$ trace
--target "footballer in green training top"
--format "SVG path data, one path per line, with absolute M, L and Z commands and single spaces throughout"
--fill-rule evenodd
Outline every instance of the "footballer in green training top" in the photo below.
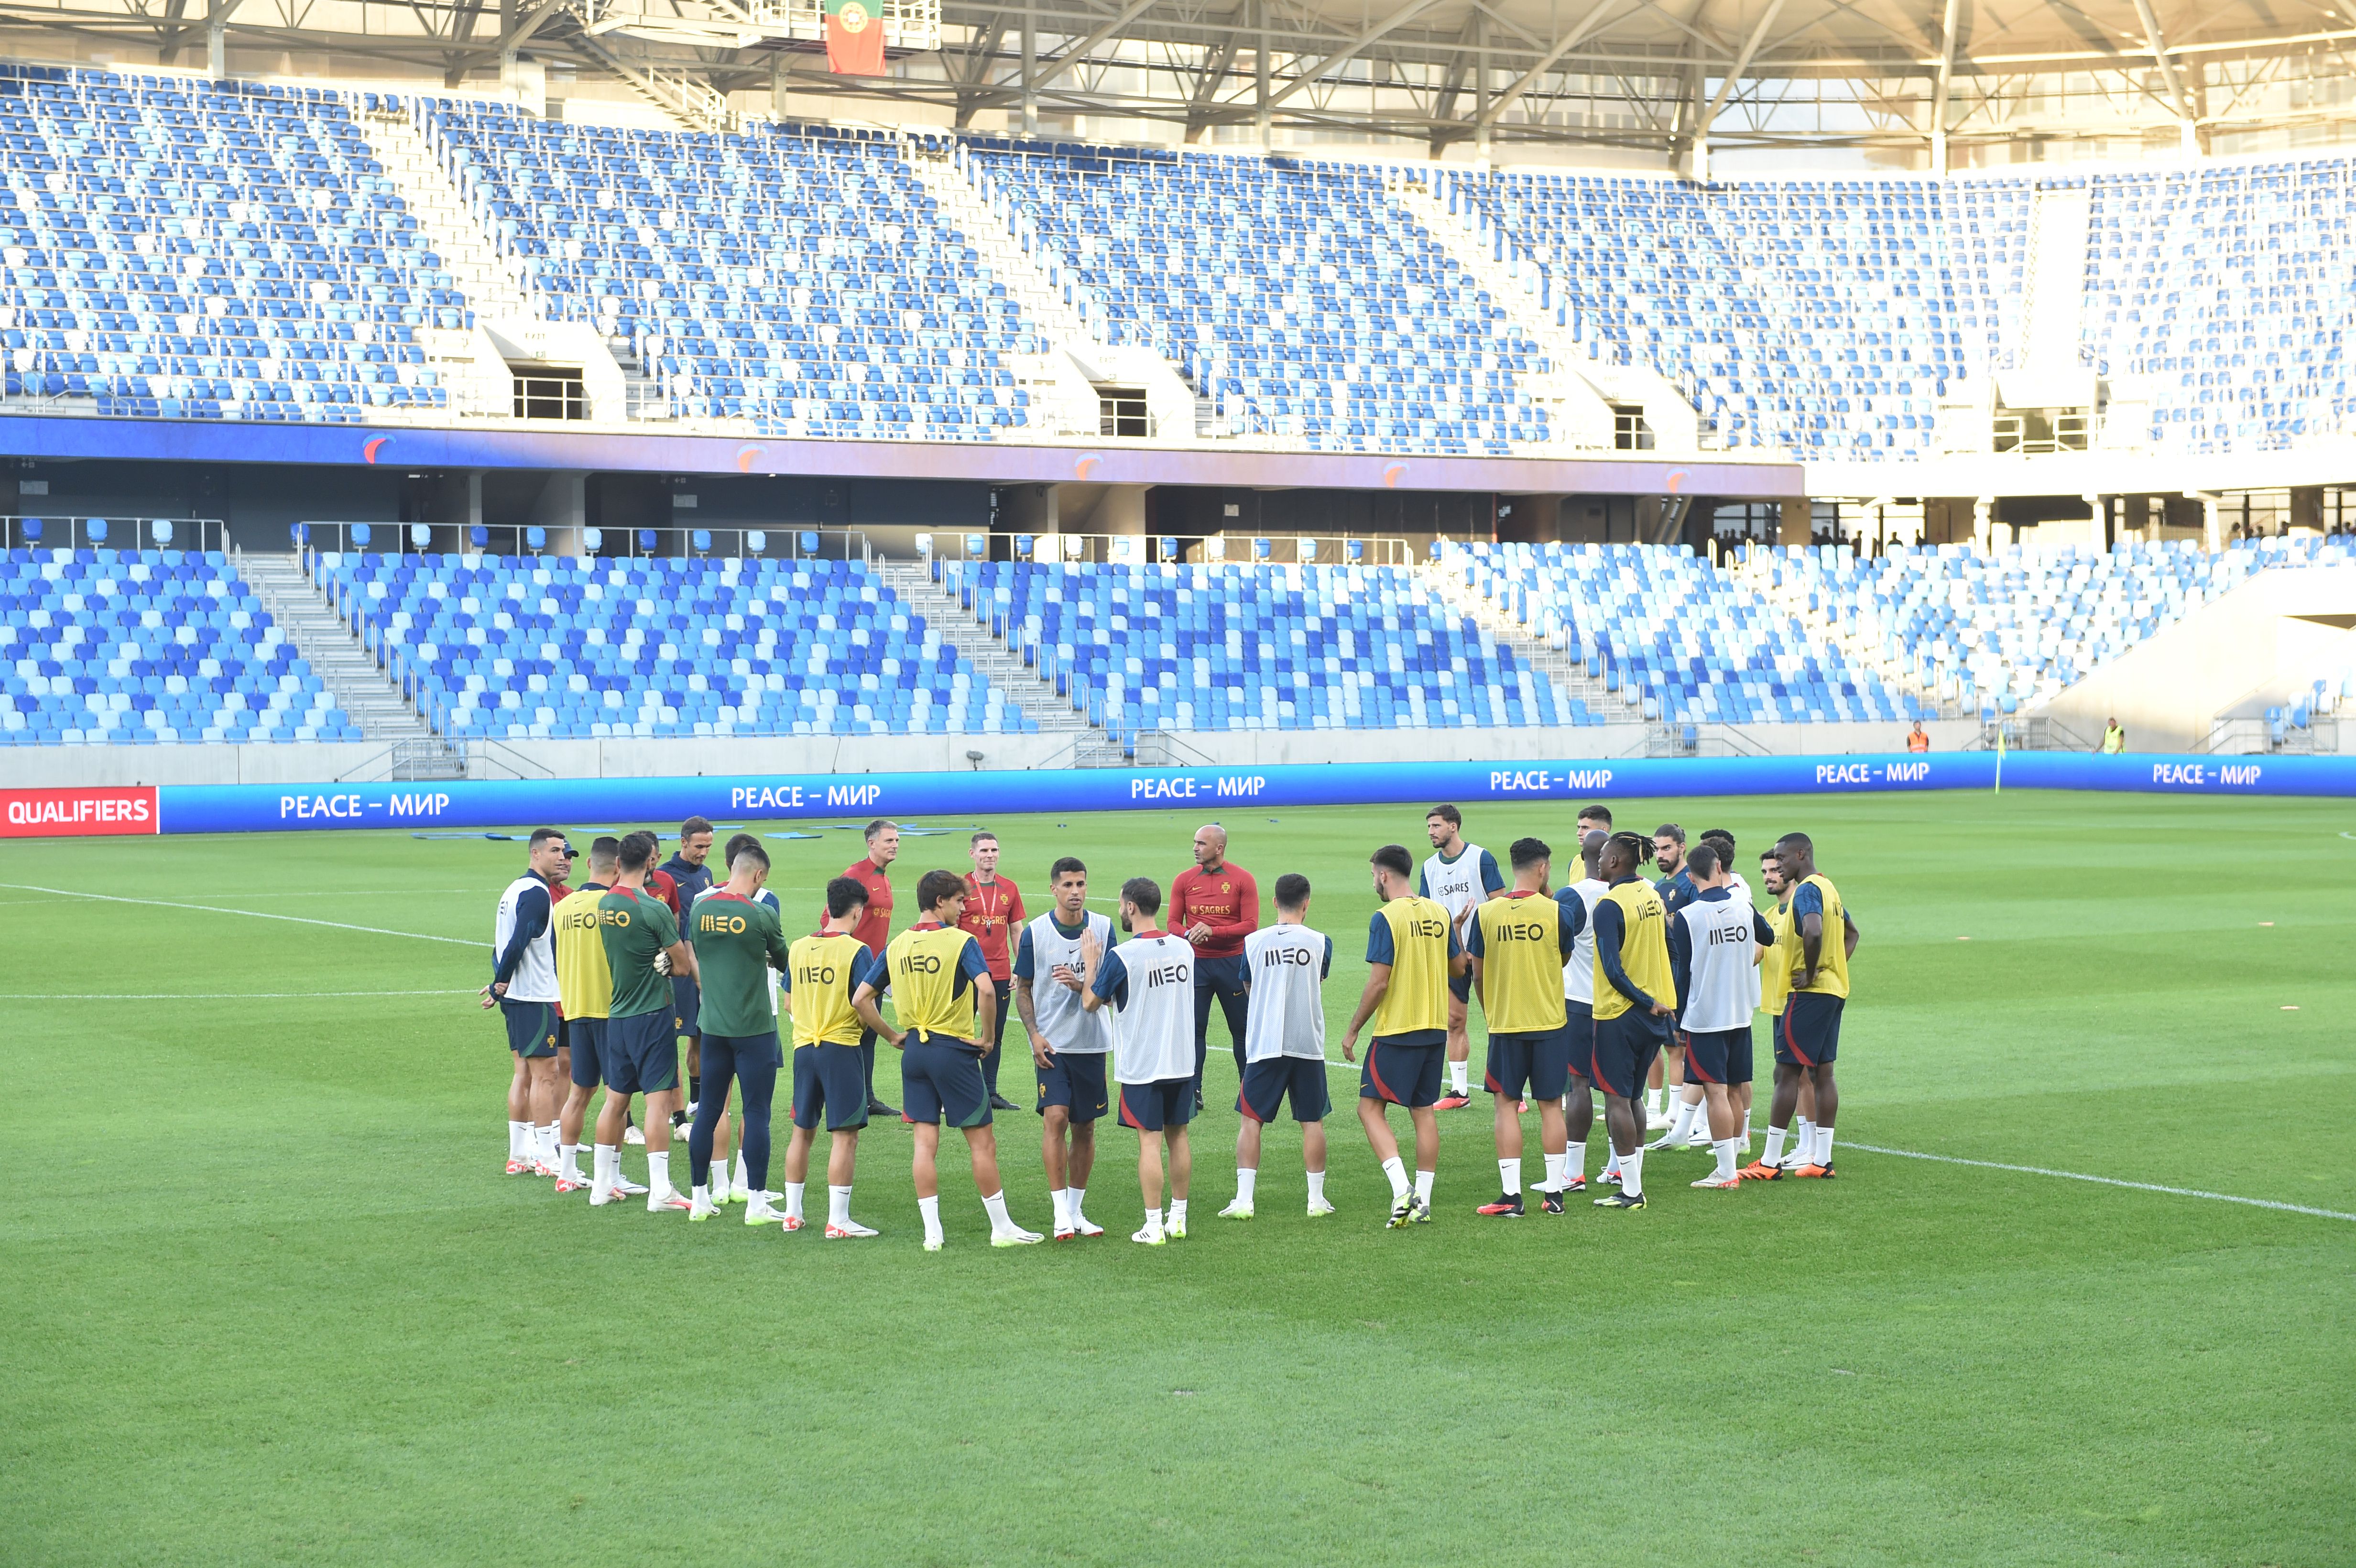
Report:
M 657 844 L 651 833 L 637 832 L 624 837 L 618 849 L 616 883 L 598 900 L 599 925 L 608 960 L 612 985 L 605 1062 L 607 1093 L 598 1123 L 598 1150 L 613 1149 L 616 1160 L 630 1096 L 643 1092 L 648 1100 L 648 1210 L 688 1210 L 691 1200 L 677 1192 L 669 1179 L 670 1112 L 679 1105 L 679 1051 L 673 1024 L 672 974 L 696 974 L 694 953 L 681 938 L 672 912 L 646 885 Z M 611 1188 L 603 1179 L 593 1181 L 592 1204 L 612 1201 Z M 659 956 L 670 961 L 668 974 L 656 966 Z M 610 1167 L 600 1158 L 601 1179 Z
M 690 1134 L 691 1221 L 701 1221 L 715 1211 L 709 1192 L 714 1134 L 733 1081 L 741 1085 L 744 1114 L 742 1148 L 748 1179 L 756 1197 L 748 1207 L 747 1223 L 759 1224 L 782 1221 L 767 1201 L 771 1102 L 782 1058 L 768 974 L 785 968 L 790 957 L 776 910 L 758 899 L 770 869 L 770 859 L 758 844 L 740 841 L 729 866 L 730 880 L 692 904 L 687 919 L 701 976 L 700 1029 L 703 1091 Z

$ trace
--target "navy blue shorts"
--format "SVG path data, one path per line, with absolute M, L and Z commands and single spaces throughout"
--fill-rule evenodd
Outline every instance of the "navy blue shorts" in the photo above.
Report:
M 1248 1062 L 1243 1072 L 1237 1104 L 1238 1114 L 1258 1123 L 1271 1122 L 1289 1098 L 1294 1120 L 1301 1123 L 1320 1122 L 1332 1112 L 1326 1064 L 1323 1060 L 1281 1056 Z
M 1616 1017 L 1595 1020 L 1588 1076 L 1608 1094 L 1632 1100 L 1641 1095 L 1653 1064 L 1666 1039 L 1651 1016 L 1632 1009 Z
M 700 997 L 696 981 L 686 976 L 675 976 L 671 978 L 673 999 L 673 1027 L 676 1033 L 688 1036 L 700 1036 L 699 1016 Z
M 626 1094 L 660 1093 L 679 1087 L 679 1051 L 671 1014 L 668 1010 L 607 1019 L 603 1065 L 606 1088 L 615 1093 Z
M 1442 1080 L 1446 1043 L 1408 1046 L 1378 1037 L 1371 1040 L 1362 1072 L 1360 1095 L 1410 1108 L 1429 1107 L 1437 1103 Z
M 1109 1100 L 1107 1073 L 1108 1054 L 1100 1052 L 1080 1053 L 1054 1052 L 1046 1068 L 1035 1068 L 1038 1093 L 1037 1110 L 1043 1115 L 1050 1106 L 1063 1106 L 1072 1122 L 1091 1122 L 1107 1115 Z
M 1568 1051 L 1569 1073 L 1585 1084 L 1591 1064 L 1591 1051 L 1594 1030 L 1591 1004 L 1568 998 L 1565 1003 L 1567 1019 L 1564 1036 Z
M 1450 993 L 1458 1003 L 1469 1004 L 1472 984 L 1472 977 L 1468 970 L 1465 974 L 1451 974 L 1447 983 Z
M 594 1088 L 603 1081 L 603 1058 L 605 1054 L 607 1021 L 605 1018 L 569 1019 L 564 1025 L 565 1043 L 570 1054 L 570 1077 L 573 1084 L 584 1088 Z
M 981 1066 L 982 1051 L 971 1043 L 948 1035 L 923 1036 L 912 1031 L 905 1038 L 902 1052 L 903 1116 L 916 1124 L 938 1124 L 945 1120 L 951 1125 L 966 1129 L 991 1124 L 991 1112 Z
M 1692 1031 L 1687 1036 L 1686 1075 L 1687 1083 L 1723 1085 L 1748 1081 L 1748 1060 L 1750 1049 L 1750 1029 L 1746 1028 L 1719 1031 Z M 1733 1065 L 1739 1050 L 1745 1073 L 1740 1080 L 1733 1076 Z
M 1195 1093 L 1191 1076 L 1138 1084 L 1119 1084 L 1119 1120 L 1121 1125 L 1141 1132 L 1158 1132 L 1169 1127 L 1183 1127 L 1194 1116 Z
M 1845 998 L 1822 993 L 1794 992 L 1777 1025 L 1775 1060 L 1783 1065 L 1808 1067 L 1831 1063 L 1836 1060 Z
M 527 1059 L 550 1058 L 555 1054 L 561 1022 L 553 1004 L 536 1002 L 513 1002 L 501 999 L 500 1006 L 511 1053 Z
M 797 1127 L 814 1131 L 822 1110 L 830 1131 L 855 1129 L 868 1125 L 868 1101 L 862 1053 L 855 1044 L 822 1042 L 813 1046 L 797 1047 L 792 1053 L 791 1118 Z
M 1516 1099 L 1558 1100 L 1567 1091 L 1571 1054 L 1570 1036 L 1565 1029 L 1536 1032 L 1493 1032 L 1489 1035 L 1483 1083 L 1491 1093 Z

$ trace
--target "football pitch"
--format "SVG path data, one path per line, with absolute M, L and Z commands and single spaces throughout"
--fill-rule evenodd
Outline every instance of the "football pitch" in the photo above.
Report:
M 2322 1563 L 2355 1562 L 2356 1124 L 2356 806 L 2344 801 L 1949 794 L 1612 802 L 1622 827 L 1731 828 L 1746 876 L 1778 833 L 1806 830 L 1864 933 L 1841 1042 L 1838 1179 L 1694 1191 L 1707 1153 L 1652 1156 L 1644 1211 L 1477 1218 L 1497 1184 L 1486 1102 L 1446 1114 L 1433 1223 L 1385 1232 L 1387 1189 L 1352 1115 L 1355 1070 L 1334 1067 L 1329 1219 L 1309 1220 L 1292 1124 L 1269 1127 L 1255 1221 L 1215 1218 L 1233 1191 L 1234 1075 L 1216 1016 L 1187 1241 L 1139 1248 L 1134 1135 L 1104 1122 L 1087 1204 L 1104 1240 L 993 1252 L 958 1139 L 943 1146 L 944 1253 L 923 1253 L 903 1124 L 862 1138 L 854 1212 L 884 1234 L 863 1243 L 586 1204 L 500 1172 L 508 1056 L 498 1019 L 478 1010 L 495 898 L 524 862 L 523 844 L 379 833 L 21 842 L 0 853 L 6 1083 L 20 1198 L 0 1218 L 0 1562 L 32 1563 Z M 1364 980 L 1369 851 L 1388 841 L 1426 855 L 1419 808 L 1230 809 L 1231 857 L 1259 879 L 1302 870 L 1337 955 L 1326 994 L 1332 1057 Z M 1084 858 L 1099 910 L 1123 877 L 1181 871 L 1195 817 L 1145 813 L 990 821 L 1034 915 L 1055 856 Z M 861 846 L 856 827 L 761 824 L 793 933 Z M 1048 1228 L 1035 1115 L 999 1115 L 1007 1195 L 1017 1222 Z M 1569 846 L 1568 806 L 1475 805 L 1465 833 L 1498 853 L 1525 833 Z M 892 876 L 905 925 L 922 869 L 965 867 L 967 816 L 906 839 Z M 1029 1104 L 1017 1023 L 1004 1087 Z M 878 1089 L 900 1101 L 888 1048 Z

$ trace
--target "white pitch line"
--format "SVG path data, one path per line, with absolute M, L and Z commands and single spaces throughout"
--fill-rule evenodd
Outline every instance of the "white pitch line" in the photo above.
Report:
M 2356 1221 L 2356 1214 L 2296 1204 L 2042 1168 L 1897 1149 L 1844 1140 L 1846 1147 L 1895 1157 L 2067 1179 L 2169 1195 L 2201 1199 L 2342 1221 Z
M 1842 1139 L 1842 1147 L 1913 1159 L 2048 1177 L 2162 1194 L 2214 1200 L 2315 1217 L 2356 1221 L 2356 1213 L 2285 1202 L 2021 1165 L 1974 1159 L 1870 1145 Z M 1326 1059 L 1325 1066 L 1357 1071 L 1355 1065 Z
M 34 891 L 59 896 L 134 905 L 234 915 L 475 947 L 488 948 L 488 943 L 437 935 L 239 909 L 116 896 L 30 885 L 0 883 L 0 889 Z
M 246 993 L 88 993 L 68 994 L 0 994 L 0 1001 L 37 1001 L 220 1000 L 283 999 L 420 997 L 479 996 L 479 990 L 369 990 L 310 992 Z

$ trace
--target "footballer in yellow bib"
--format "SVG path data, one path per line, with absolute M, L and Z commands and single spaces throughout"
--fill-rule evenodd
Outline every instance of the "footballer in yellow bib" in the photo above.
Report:
M 1494 1094 L 1494 1132 L 1501 1176 L 1501 1197 L 1478 1208 L 1483 1215 L 1512 1217 L 1523 1214 L 1521 1101 L 1526 1097 L 1538 1105 L 1546 1176 L 1539 1189 L 1547 1212 L 1561 1213 L 1567 1147 L 1563 1097 L 1568 1090 L 1573 1044 L 1568 1033 L 1562 972 L 1586 923 L 1586 904 L 1573 892 L 1563 901 L 1547 894 L 1551 849 L 1545 842 L 1527 837 L 1510 846 L 1513 889 L 1479 905 L 1470 924 L 1469 950 L 1474 987 L 1481 997 L 1488 1035 L 1483 1085 Z

